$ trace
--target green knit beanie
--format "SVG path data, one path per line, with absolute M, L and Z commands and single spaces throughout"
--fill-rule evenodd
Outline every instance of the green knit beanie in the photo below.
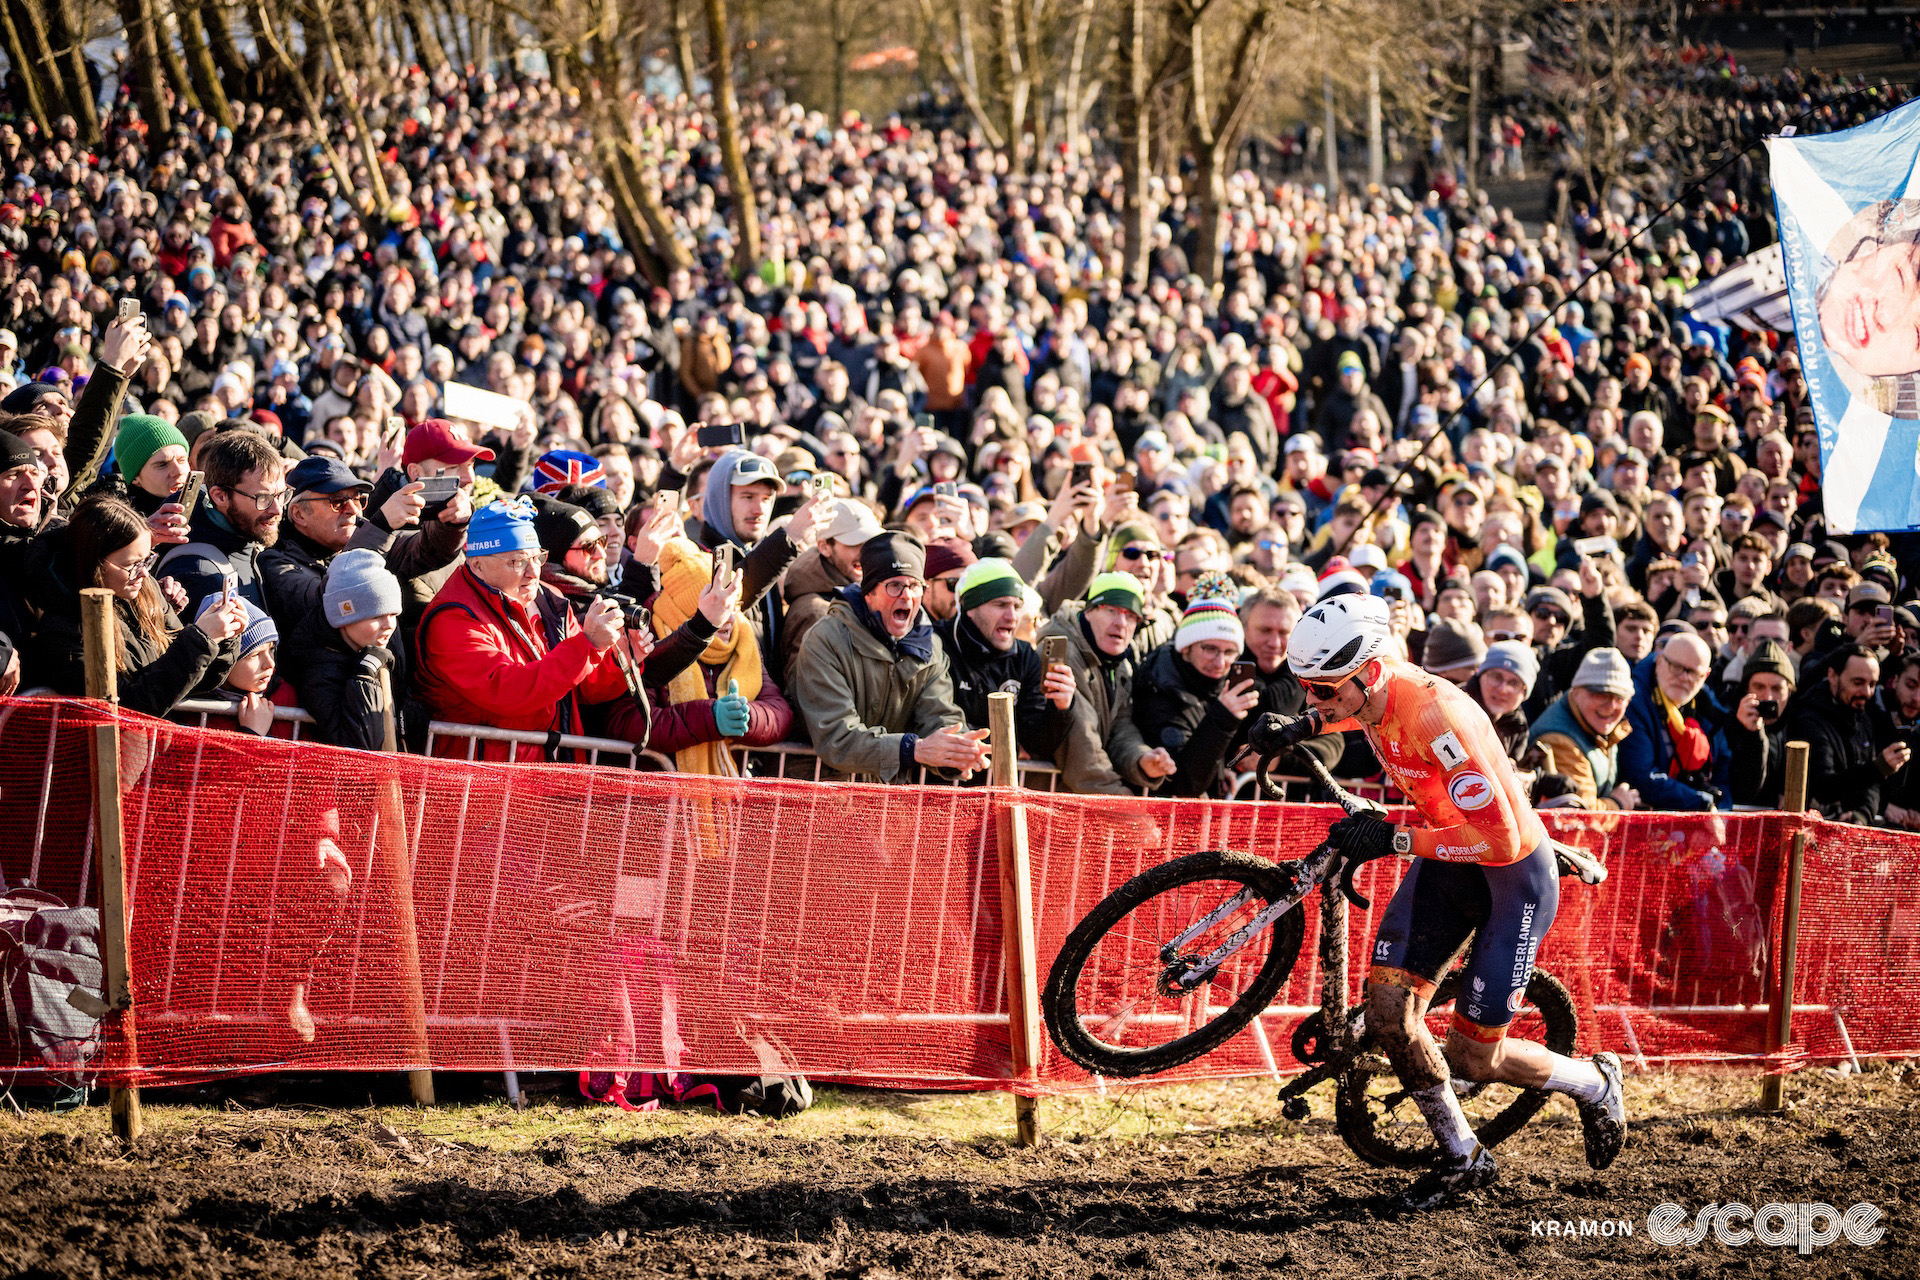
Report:
M 157 416 L 141 414 L 122 417 L 114 445 L 116 465 L 121 475 L 127 482 L 132 483 L 153 455 L 165 446 L 178 445 L 184 450 L 189 447 L 187 440 L 174 425 Z
M 958 602 L 961 611 L 969 611 L 991 600 L 1008 597 L 1022 597 L 1025 584 L 1008 560 L 997 557 L 991 557 L 976 561 L 965 569 L 957 585 Z
M 1090 585 L 1087 596 L 1088 608 L 1103 605 L 1111 605 L 1129 610 L 1139 616 L 1144 616 L 1144 591 L 1138 578 L 1126 572 L 1108 572 L 1096 576 Z

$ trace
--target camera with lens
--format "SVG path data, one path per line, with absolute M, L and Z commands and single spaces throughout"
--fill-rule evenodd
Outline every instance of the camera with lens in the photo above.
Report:
M 608 592 L 603 597 L 621 608 L 627 629 L 651 629 L 651 612 L 635 598 L 620 593 Z
M 1756 713 L 1762 720 L 1769 721 L 1775 720 L 1780 716 L 1782 709 L 1782 703 L 1774 698 L 1756 701 Z

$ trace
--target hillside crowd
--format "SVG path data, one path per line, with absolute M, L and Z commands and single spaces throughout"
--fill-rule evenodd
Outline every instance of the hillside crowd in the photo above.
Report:
M 634 125 L 687 265 L 621 241 L 575 98 L 544 79 L 395 73 L 393 92 L 365 103 L 390 202 L 344 187 L 307 121 L 252 103 L 232 130 L 190 112 L 160 136 L 120 97 L 96 147 L 16 113 L 0 142 L 0 690 L 83 692 L 80 589 L 115 593 L 122 702 L 162 717 L 189 699 L 220 699 L 240 732 L 275 733 L 274 706 L 304 706 L 327 743 L 418 749 L 431 719 L 527 731 L 539 740 L 484 744 L 490 758 L 567 759 L 569 733 L 633 741 L 689 772 L 730 773 L 774 743 L 810 742 L 830 776 L 891 781 L 978 776 L 987 759 L 988 695 L 1015 692 L 1018 748 L 1082 794 L 1227 795 L 1257 714 L 1304 704 L 1284 655 L 1301 610 L 1333 591 L 1386 598 L 1408 657 L 1479 700 L 1542 804 L 1684 811 L 1778 804 L 1787 739 L 1812 744 L 1811 799 L 1825 814 L 1920 829 L 1920 616 L 1899 539 L 1829 536 L 1821 512 L 1819 443 L 1791 334 L 1736 331 L 1686 315 L 1681 295 L 1774 234 L 1740 169 L 1661 217 L 1658 187 L 1593 208 L 1576 197 L 1537 235 L 1463 187 L 1342 194 L 1238 172 L 1230 180 L 1223 262 L 1202 262 L 1197 200 L 1159 179 L 1144 281 L 1128 280 L 1117 164 L 1048 154 L 1030 175 L 965 134 L 763 104 L 748 111 L 766 260 L 737 258 L 710 115 L 688 102 L 635 101 Z M 1793 72 L 1718 82 L 1714 120 L 1729 139 L 1832 102 L 1811 128 L 1836 127 L 1896 100 Z M 1363 741 L 1311 744 L 1344 778 L 1379 772 Z

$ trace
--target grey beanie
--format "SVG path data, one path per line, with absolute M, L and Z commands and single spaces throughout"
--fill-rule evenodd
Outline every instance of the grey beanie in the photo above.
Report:
M 1475 623 L 1443 618 L 1434 621 L 1428 629 L 1421 655 L 1421 666 L 1430 673 L 1439 674 L 1470 665 L 1477 667 L 1486 654 L 1487 648 L 1481 628 Z
M 400 614 L 402 607 L 402 595 L 399 580 L 387 569 L 384 558 L 374 550 L 359 548 L 342 551 L 332 561 L 326 573 L 323 604 L 327 624 L 336 628 L 374 617 Z
M 1631 667 L 1624 655 L 1615 648 L 1598 648 L 1591 651 L 1584 657 L 1571 682 L 1571 687 L 1592 689 L 1604 693 L 1632 697 L 1634 690 Z
M 1511 673 L 1523 681 L 1528 697 L 1532 694 L 1539 672 L 1539 663 L 1530 645 L 1519 641 L 1500 641 L 1489 646 L 1479 670 L 1499 669 Z

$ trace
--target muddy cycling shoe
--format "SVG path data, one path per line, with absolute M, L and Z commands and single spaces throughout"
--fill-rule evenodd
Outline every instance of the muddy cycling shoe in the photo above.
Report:
M 1627 1122 L 1621 1066 L 1617 1054 L 1603 1051 L 1593 1057 L 1592 1062 L 1606 1082 L 1606 1091 L 1598 1102 L 1577 1101 L 1577 1109 L 1582 1125 L 1586 1159 L 1592 1169 L 1601 1170 L 1608 1168 L 1625 1144 Z
M 1490 1185 L 1498 1175 L 1498 1164 L 1484 1148 L 1476 1145 L 1470 1156 L 1453 1160 L 1443 1159 L 1407 1187 L 1388 1199 L 1387 1208 L 1393 1212 L 1422 1211 L 1446 1206 L 1466 1193 Z

